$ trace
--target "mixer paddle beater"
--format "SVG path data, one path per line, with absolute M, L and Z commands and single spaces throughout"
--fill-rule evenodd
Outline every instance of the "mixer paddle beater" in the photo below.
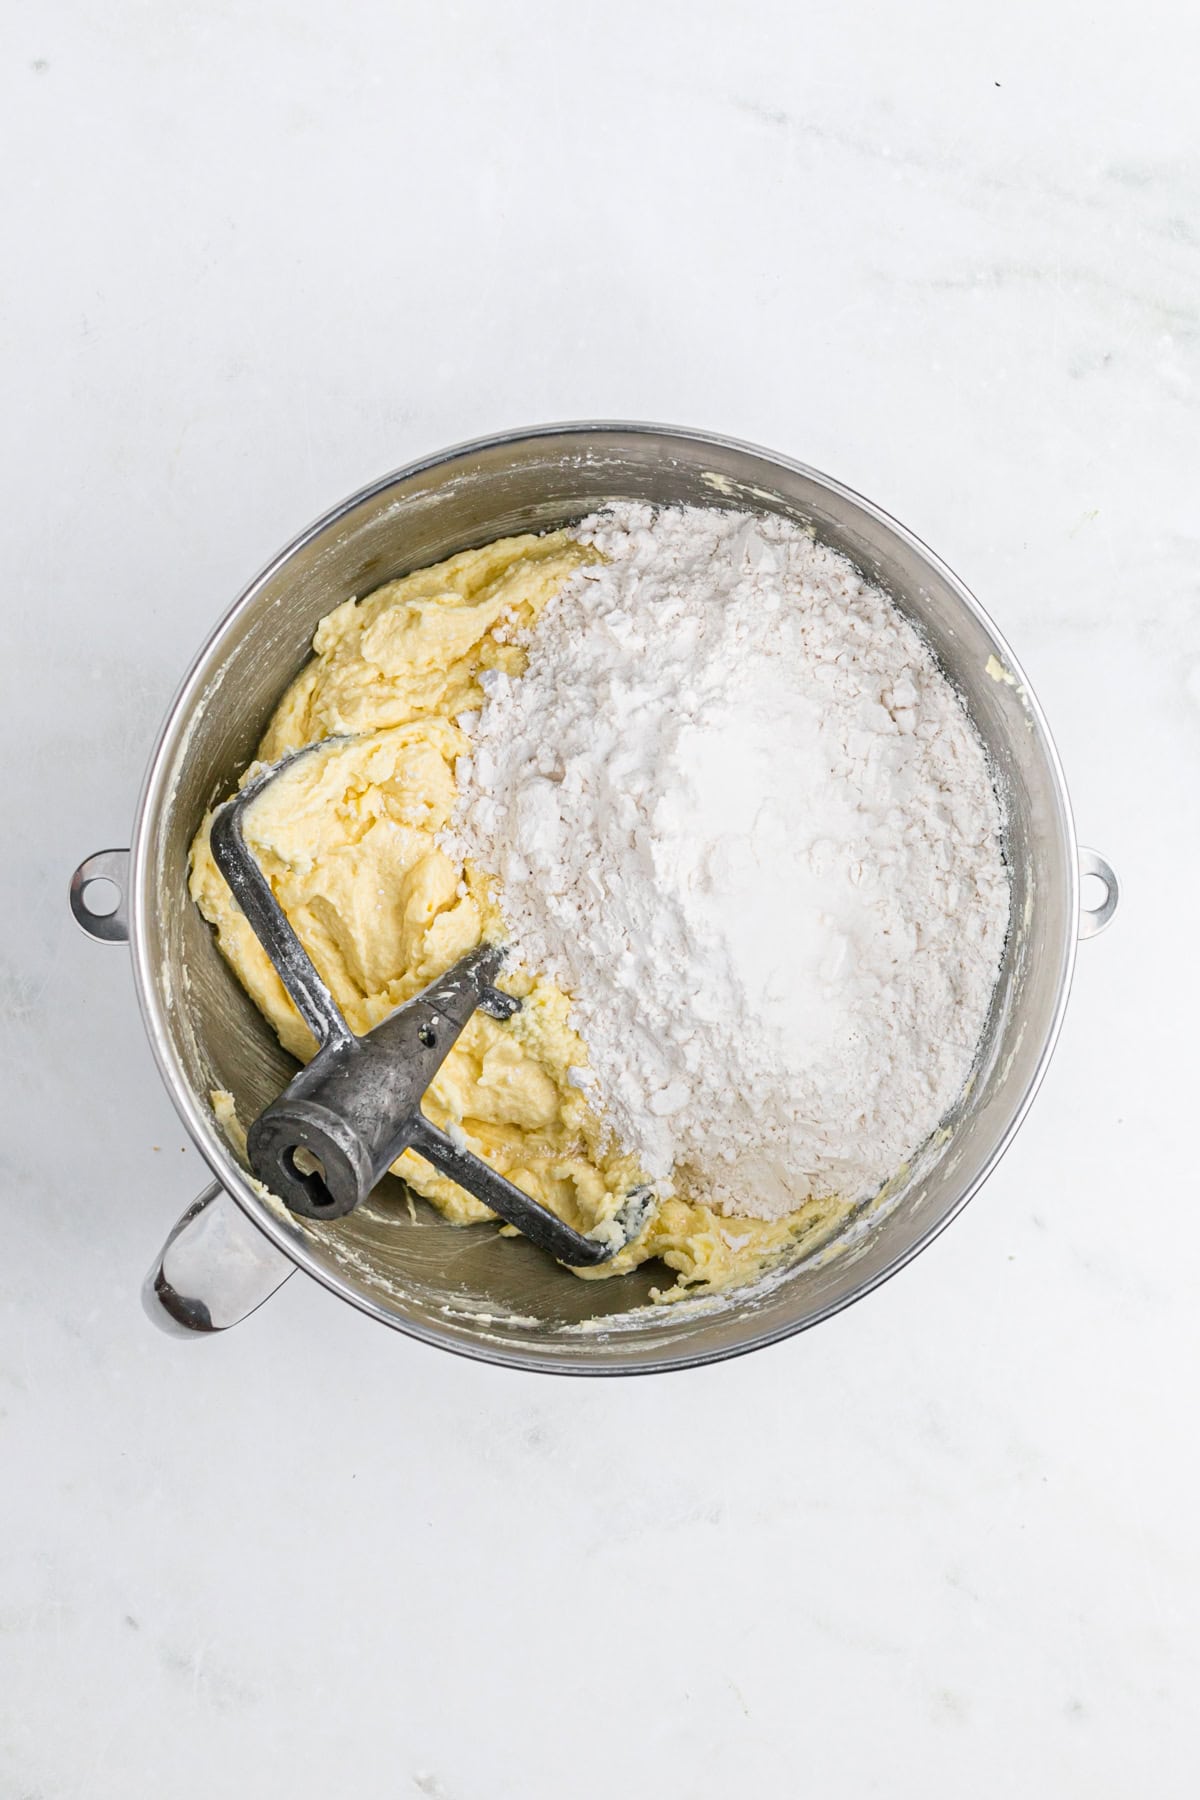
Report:
M 215 813 L 210 834 L 214 859 L 292 1000 L 317 1041 L 318 1052 L 256 1119 L 247 1133 L 247 1156 L 255 1175 L 297 1215 L 316 1220 L 341 1219 L 363 1201 L 402 1152 L 410 1149 L 559 1261 L 575 1268 L 606 1263 L 640 1233 L 654 1200 L 649 1187 L 633 1188 L 614 1217 L 586 1235 L 577 1231 L 427 1119 L 420 1102 L 477 1007 L 498 1020 L 510 1018 L 522 1003 L 494 986 L 506 951 L 489 943 L 474 950 L 362 1037 L 352 1031 L 284 913 L 243 834 L 243 818 L 268 786 L 299 759 L 340 741 L 331 738 L 284 758 L 256 775 Z

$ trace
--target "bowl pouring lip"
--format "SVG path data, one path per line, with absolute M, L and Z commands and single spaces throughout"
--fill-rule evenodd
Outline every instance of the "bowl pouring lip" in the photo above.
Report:
M 475 1360 L 532 1372 L 591 1376 L 653 1374 L 726 1360 L 786 1339 L 829 1318 L 882 1285 L 923 1251 L 969 1203 L 1010 1146 L 1039 1088 L 1059 1036 L 1071 988 L 1078 942 L 1079 881 L 1072 810 L 1060 758 L 1038 700 L 1002 633 L 967 586 L 921 539 L 872 501 L 813 467 L 746 441 L 706 431 L 641 421 L 587 420 L 540 424 L 467 440 L 408 463 L 361 488 L 319 516 L 261 569 L 209 632 L 170 703 L 145 773 L 135 817 L 130 872 L 131 923 L 130 938 L 137 997 L 156 1064 L 182 1121 L 218 1181 L 233 1195 L 250 1221 L 300 1267 L 335 1294 L 377 1320 L 427 1344 Z M 155 824 L 165 810 L 165 790 L 203 688 L 219 663 L 230 628 L 263 587 L 299 553 L 365 503 L 418 476 L 433 473 L 465 457 L 558 437 L 612 438 L 623 435 L 673 440 L 690 449 L 707 447 L 746 456 L 809 481 L 867 515 L 908 546 L 948 587 L 991 637 L 1004 666 L 1023 690 L 1024 702 L 1051 772 L 1065 845 L 1069 884 L 1055 1008 L 1038 1060 L 1013 1115 L 981 1170 L 928 1229 L 870 1278 L 806 1317 L 769 1326 L 739 1341 L 655 1356 L 637 1365 L 605 1357 L 601 1349 L 569 1357 L 550 1356 L 535 1349 L 442 1331 L 397 1313 L 344 1283 L 259 1197 L 229 1149 L 212 1114 L 199 1103 L 176 1056 L 167 1026 L 144 925 L 151 905 Z

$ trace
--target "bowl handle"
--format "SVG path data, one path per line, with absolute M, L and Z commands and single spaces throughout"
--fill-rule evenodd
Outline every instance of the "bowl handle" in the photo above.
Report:
M 1117 877 L 1109 862 L 1093 850 L 1079 845 L 1078 856 L 1081 879 L 1094 875 L 1104 884 L 1105 892 L 1103 900 L 1094 908 L 1081 905 L 1078 930 L 1079 939 L 1085 940 L 1097 935 L 1107 927 L 1117 909 L 1120 891 Z
M 84 859 L 74 872 L 70 880 L 69 896 L 72 913 L 80 927 L 93 939 L 102 942 L 127 943 L 130 936 L 127 898 L 129 850 L 122 848 L 99 851 Z M 107 908 L 96 906 L 95 890 L 101 885 L 116 895 L 115 901 Z M 93 891 L 93 899 L 89 900 L 89 890 Z
M 183 1336 L 216 1332 L 236 1324 L 265 1302 L 295 1270 L 295 1264 L 252 1224 L 223 1187 L 215 1182 L 186 1210 L 173 1229 L 143 1286 L 143 1305 L 153 1321 L 170 1334 Z

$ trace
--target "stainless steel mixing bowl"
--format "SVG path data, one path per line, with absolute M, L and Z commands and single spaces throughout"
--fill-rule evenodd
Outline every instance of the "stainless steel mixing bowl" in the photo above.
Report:
M 1077 852 L 1066 786 L 1045 721 L 1012 653 L 968 590 L 929 550 L 876 507 L 815 471 L 748 445 L 684 430 L 615 423 L 545 427 L 467 444 L 398 471 L 344 502 L 301 535 L 250 584 L 201 650 L 171 709 L 148 770 L 130 852 L 100 852 L 79 867 L 71 901 L 84 928 L 113 942 L 128 936 L 145 1024 L 165 1083 L 217 1181 L 178 1224 L 147 1284 L 151 1308 L 183 1330 L 217 1330 L 250 1312 L 298 1266 L 374 1318 L 448 1350 L 524 1369 L 614 1375 L 686 1366 L 747 1351 L 813 1324 L 869 1291 L 925 1247 L 976 1191 L 1010 1142 L 1044 1073 L 1066 1006 L 1078 938 L 1102 929 L 1116 905 L 1116 882 L 1101 858 Z M 298 1222 L 256 1189 L 211 1112 L 210 1091 L 229 1090 L 245 1124 L 284 1086 L 294 1068 L 216 951 L 212 934 L 187 896 L 187 848 L 205 807 L 234 786 L 284 688 L 307 657 L 316 622 L 337 604 L 411 570 L 505 534 L 563 526 L 615 496 L 664 504 L 734 505 L 775 512 L 805 524 L 883 586 L 918 625 L 962 694 L 990 752 L 1006 809 L 1014 920 L 978 1073 L 942 1147 L 919 1158 L 899 1194 L 835 1245 L 730 1296 L 651 1307 L 652 1269 L 606 1282 L 579 1281 L 522 1240 L 501 1240 L 490 1226 L 456 1230 L 422 1204 L 411 1219 L 399 1184 L 334 1226 Z M 118 911 L 101 920 L 88 908 L 87 883 L 105 875 L 122 890 Z M 1080 912 L 1080 857 L 1106 884 L 1103 905 Z

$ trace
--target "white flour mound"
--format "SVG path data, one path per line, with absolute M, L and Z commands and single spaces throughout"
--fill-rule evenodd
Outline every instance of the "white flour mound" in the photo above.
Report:
M 911 626 L 846 560 L 778 517 L 619 503 L 590 518 L 577 534 L 609 559 L 574 576 L 530 633 L 525 676 L 484 675 L 487 705 L 471 720 L 475 755 L 462 763 L 455 847 L 499 878 L 500 902 L 521 959 L 566 989 L 591 1062 L 576 1078 L 664 1194 L 678 1186 L 720 1211 L 774 1218 L 814 1195 L 869 1196 L 921 1145 L 962 1091 L 978 1046 L 1005 941 L 1009 902 L 997 803 L 982 746 L 952 688 Z

